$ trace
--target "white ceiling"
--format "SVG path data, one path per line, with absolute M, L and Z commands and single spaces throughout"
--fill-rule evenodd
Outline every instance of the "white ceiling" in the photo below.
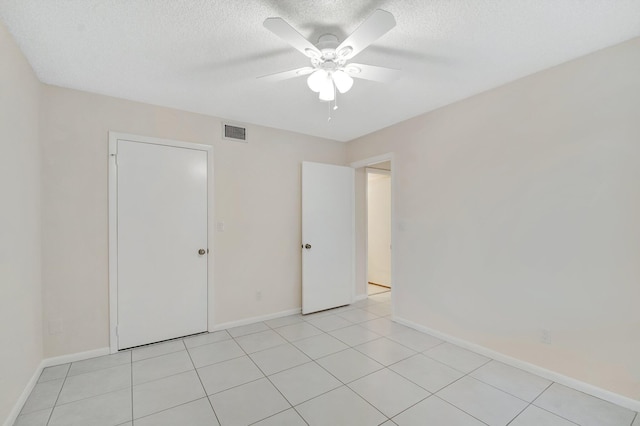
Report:
M 44 83 L 212 115 L 239 122 L 259 124 L 342 141 L 346 141 L 538 71 L 640 35 L 640 0 L 291 0 L 236 1 L 226 0 L 0 0 L 0 15 L 38 75 Z M 355 58 L 356 62 L 402 69 L 402 78 L 388 85 L 358 79 L 349 93 L 338 97 L 339 108 L 328 123 L 328 106 L 307 88 L 304 77 L 273 83 L 255 79 L 259 76 L 308 65 L 308 59 L 261 26 L 265 18 L 281 16 L 314 44 L 322 33 L 334 33 L 342 41 L 377 7 L 393 13 L 398 25 Z

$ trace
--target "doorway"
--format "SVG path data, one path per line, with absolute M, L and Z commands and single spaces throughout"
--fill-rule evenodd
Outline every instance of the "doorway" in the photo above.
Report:
M 370 165 L 366 168 L 367 182 L 367 284 L 367 296 L 391 291 L 391 196 L 391 161 L 386 161 Z

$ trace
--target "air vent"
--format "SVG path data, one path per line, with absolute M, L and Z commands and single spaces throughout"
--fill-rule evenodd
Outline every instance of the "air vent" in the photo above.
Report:
M 231 140 L 236 141 L 243 142 L 247 142 L 246 128 L 234 125 L 228 124 L 224 124 L 223 129 L 223 139 Z

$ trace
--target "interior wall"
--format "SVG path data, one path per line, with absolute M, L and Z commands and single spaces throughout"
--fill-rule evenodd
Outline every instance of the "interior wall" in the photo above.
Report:
M 214 146 L 215 222 L 224 222 L 224 232 L 216 232 L 214 244 L 214 323 L 219 324 L 299 308 L 301 304 L 301 278 L 300 167 L 303 160 L 339 164 L 344 164 L 347 149 L 343 143 L 257 126 L 247 126 L 248 144 L 222 140 L 221 121 L 217 118 L 45 85 L 43 92 L 41 130 L 45 160 L 43 167 L 43 198 L 44 220 L 43 236 L 44 320 L 61 322 L 62 333 L 45 335 L 45 357 L 107 347 L 109 342 L 108 291 L 108 219 L 107 200 L 108 132 L 113 131 L 206 144 Z
M 391 179 L 390 174 L 382 174 L 369 171 L 368 174 L 367 196 L 368 210 L 367 218 L 368 236 L 367 240 L 368 248 L 367 252 L 368 256 L 368 282 L 391 286 Z
M 393 151 L 395 181 L 394 303 L 396 316 L 640 401 L 640 285 L 640 166 L 640 39 L 636 38 L 415 118 L 348 143 L 348 161 L 356 161 Z M 549 343 L 542 343 L 543 330 L 548 330 Z
M 0 419 L 6 419 L 42 360 L 42 320 L 41 255 L 40 196 L 41 192 L 40 169 L 40 150 L 38 137 L 39 97 L 40 84 L 30 66 L 5 28 L 4 24 L 0 22 L 0 106 L 0 192 L 2 196 L 0 215 L 0 333 L 2 339 L 0 354 Z

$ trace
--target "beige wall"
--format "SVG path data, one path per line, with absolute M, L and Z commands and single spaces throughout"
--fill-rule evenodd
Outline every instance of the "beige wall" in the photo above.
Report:
M 45 356 L 49 357 L 109 346 L 108 289 L 108 250 L 107 165 L 108 131 L 114 131 L 214 145 L 215 220 L 225 222 L 225 232 L 215 232 L 214 250 L 215 320 L 217 324 L 299 308 L 301 304 L 300 199 L 300 164 L 302 160 L 343 164 L 346 156 L 345 144 L 293 133 L 255 126 L 248 126 L 248 144 L 222 140 L 220 120 L 216 118 L 45 85 L 43 92 L 41 131 L 43 146 L 44 217 L 43 238 L 44 315 L 46 320 L 62 321 L 63 333 L 45 336 Z
M 29 65 L 2 23 L 0 22 L 0 210 L 0 335 L 2 339 L 0 354 L 0 422 L 6 418 L 36 370 L 42 358 L 42 297 L 40 260 L 41 256 L 40 199 L 40 153 L 38 134 L 39 83 Z
M 396 316 L 633 398 L 640 399 L 640 123 L 640 39 L 635 39 L 360 138 L 348 144 L 349 162 L 394 151 L 395 197 L 394 294 Z M 551 344 L 540 343 L 543 329 L 549 330 Z

